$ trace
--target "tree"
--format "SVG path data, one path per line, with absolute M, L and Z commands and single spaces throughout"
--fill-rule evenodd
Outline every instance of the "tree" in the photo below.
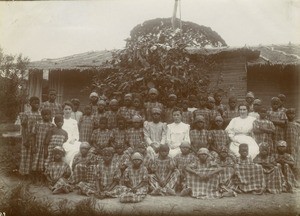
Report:
M 175 93 L 180 97 L 186 97 L 190 94 L 197 94 L 201 92 L 207 93 L 210 82 L 209 74 L 213 69 L 215 65 L 214 59 L 207 56 L 193 55 L 189 54 L 186 48 L 191 46 L 200 48 L 209 46 L 210 47 L 226 46 L 225 42 L 218 34 L 207 27 L 202 26 L 189 22 L 183 22 L 182 29 L 172 30 L 171 19 L 167 19 L 157 18 L 159 19 L 150 20 L 136 26 L 131 32 L 131 36 L 127 41 L 126 48 L 122 50 L 114 52 L 112 60 L 103 66 L 111 69 L 111 73 L 100 72 L 93 80 L 97 86 L 105 87 L 111 91 L 134 92 L 140 92 L 151 87 L 156 87 L 160 92 L 162 101 L 166 98 L 169 93 Z
M 26 68 L 29 63 L 29 59 L 27 57 L 23 57 L 22 54 L 17 55 L 10 55 L 4 54 L 2 49 L 0 47 L 0 106 L 1 120 L 7 120 L 11 121 L 15 119 L 17 115 L 22 109 L 21 107 L 26 99 L 26 95 L 25 72 Z

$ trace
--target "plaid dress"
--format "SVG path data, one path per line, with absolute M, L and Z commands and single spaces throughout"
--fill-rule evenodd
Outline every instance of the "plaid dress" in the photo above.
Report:
M 126 130 L 126 140 L 128 143 L 130 147 L 135 148 L 141 144 L 143 141 L 144 143 L 144 135 L 143 128 L 136 129 L 134 128 L 130 128 Z
M 193 123 L 193 116 L 192 112 L 188 111 L 183 111 L 182 114 L 182 122 L 190 125 Z
M 295 188 L 296 182 L 295 176 L 293 170 L 293 169 L 289 164 L 285 163 L 284 164 L 280 163 L 279 162 L 278 160 L 282 158 L 289 162 L 294 163 L 294 161 L 293 157 L 289 154 L 288 153 L 280 154 L 276 153 L 275 155 L 274 153 L 275 160 L 280 168 L 284 176 L 284 179 L 287 189 L 292 189 L 294 186 Z
M 220 195 L 219 188 L 220 178 L 219 174 L 212 175 L 208 180 L 204 180 L 199 177 L 199 176 L 189 172 L 185 172 L 187 173 L 186 182 L 186 187 L 191 189 L 191 192 L 192 190 L 191 196 L 199 199 L 207 199 L 216 198 L 220 197 L 221 193 Z M 199 159 L 195 160 L 195 161 L 188 165 L 189 167 L 198 173 L 203 175 L 208 174 L 218 169 L 218 166 L 209 160 L 206 161 L 206 163 L 201 163 Z
M 264 190 L 266 186 L 265 181 L 263 168 L 262 166 L 258 164 L 254 164 L 251 158 L 252 157 L 246 157 L 248 158 L 244 160 L 239 157 L 236 166 L 235 164 L 236 178 L 237 176 L 235 183 L 234 181 L 235 187 L 236 187 L 245 193 L 255 191 Z
M 55 127 L 51 130 L 49 130 L 46 136 L 46 144 L 48 144 L 47 149 L 48 147 L 48 156 L 46 160 L 45 161 L 45 167 L 47 167 L 49 163 L 53 161 L 53 150 L 56 146 L 60 146 L 62 147 L 64 143 L 68 140 L 68 136 L 67 132 L 62 129 L 60 129 L 56 127 Z
M 194 154 L 190 153 L 186 155 L 184 155 L 181 153 L 174 157 L 175 164 L 177 169 L 178 169 L 180 173 L 179 180 L 179 185 L 181 188 L 185 188 L 185 184 L 186 176 L 185 167 L 189 164 L 198 159 L 196 157 Z
M 295 160 L 295 161 L 299 168 L 299 162 L 300 158 L 299 154 L 300 136 L 300 124 L 299 124 L 295 122 L 289 122 L 287 123 L 286 132 L 286 141 L 288 146 L 287 147 L 287 152 L 290 153 Z
M 141 182 L 148 182 L 148 172 L 146 167 L 142 165 L 137 169 L 133 169 L 133 168 L 134 167 L 130 166 L 124 171 L 124 182 L 134 187 L 138 186 Z M 123 185 L 121 190 L 124 192 L 120 195 L 120 202 L 125 203 L 133 203 L 140 202 L 146 197 L 148 189 L 148 186 L 144 186 L 140 188 L 134 193 L 130 191 L 131 189 Z
M 266 191 L 273 194 L 278 194 L 282 192 L 283 188 L 282 188 L 284 180 L 282 173 L 279 167 L 276 166 L 276 162 L 274 157 L 269 155 L 267 157 L 263 158 L 259 155 L 257 155 L 254 159 L 253 161 L 254 163 L 262 165 L 263 168 L 266 185 Z M 263 163 L 266 163 L 270 165 L 271 165 L 275 166 L 271 168 L 267 167 L 264 167 Z
M 116 115 L 119 115 L 123 117 L 128 121 L 126 122 L 130 122 L 132 118 L 136 113 L 136 112 L 133 108 L 129 108 L 125 106 L 121 107 L 120 107 L 118 111 L 118 114 Z
M 268 110 L 268 116 L 270 121 L 287 121 L 287 117 L 285 113 L 286 112 L 278 111 L 274 111 L 270 110 L 269 112 Z M 286 128 L 275 125 L 275 130 L 274 141 L 276 142 L 280 140 L 285 140 L 286 136 L 285 137 L 285 132 Z
M 209 120 L 208 129 L 211 129 L 213 127 L 215 119 L 217 116 L 221 116 L 221 114 L 217 111 L 213 109 L 211 110 L 210 111 L 209 116 Z
M 82 157 L 81 153 L 79 152 L 80 153 L 76 154 L 73 160 L 72 167 L 72 171 L 73 171 L 69 181 L 72 184 L 76 184 L 82 181 L 84 182 L 88 182 L 92 181 L 92 177 L 93 169 L 94 169 L 92 164 L 90 163 L 89 162 L 89 157 Z
M 229 149 L 230 139 L 228 133 L 224 130 L 211 130 L 210 133 L 211 140 L 210 149 L 213 150 L 220 150 L 221 147 L 227 147 L 225 148 Z
M 112 130 L 113 129 L 117 127 L 117 112 L 119 111 L 114 111 L 108 110 L 110 111 L 106 111 L 105 114 L 108 120 L 108 129 Z
M 71 187 L 68 183 L 67 179 L 71 174 L 71 170 L 68 164 L 64 162 L 50 162 L 48 166 L 45 171 L 45 175 L 48 177 L 51 182 L 50 183 L 50 190 L 61 189 L 66 189 L 69 191 L 71 191 Z
M 158 189 L 160 190 L 162 194 L 167 195 L 169 190 L 174 192 L 175 194 L 175 187 L 178 183 L 179 174 L 180 174 L 178 169 L 176 169 L 176 165 L 174 159 L 168 156 L 166 159 L 162 160 L 157 157 L 158 158 L 155 158 L 151 167 L 154 174 L 150 174 L 149 177 L 149 182 L 151 189 L 156 190 L 154 189 Z M 172 171 L 172 173 L 167 183 L 164 188 L 161 187 L 158 182 L 156 175 L 160 177 L 161 180 L 166 180 L 167 176 L 170 171 Z
M 46 109 L 46 108 L 51 110 L 51 117 L 53 118 L 56 116 L 54 115 L 62 114 L 63 109 L 62 108 L 61 104 L 54 102 L 55 103 L 51 103 L 48 101 L 44 102 L 43 102 L 40 107 L 40 110 Z
M 208 109 L 207 108 L 201 109 L 198 108 L 198 109 L 193 112 L 193 119 L 195 119 L 198 115 L 202 115 L 205 118 L 204 129 L 209 129 L 210 123 L 210 117 L 211 111 Z
M 90 115 L 91 116 L 83 115 L 80 120 L 79 123 L 79 141 L 84 142 L 89 142 L 90 144 L 90 141 L 94 127 L 94 117 Z
M 21 159 L 19 168 L 19 172 L 21 175 L 25 175 L 30 173 L 34 156 L 32 150 L 35 144 L 33 143 L 32 142 L 32 135 L 33 137 L 34 128 L 36 124 L 42 121 L 42 118 L 40 112 L 35 112 L 29 111 L 19 116 L 22 124 L 21 132 L 22 136 L 21 155 Z M 29 147 L 25 147 L 25 144 L 29 145 L 27 146 Z
M 222 160 L 220 157 L 217 157 L 216 160 L 215 160 L 218 165 L 223 168 L 223 170 L 220 174 L 219 172 L 220 178 L 220 184 L 227 189 L 233 188 L 233 177 L 235 173 L 234 167 L 235 163 L 234 158 L 233 160 L 232 156 L 227 156 L 226 158 Z
M 275 147 L 273 141 L 273 134 L 263 133 L 264 132 L 257 133 L 253 132 L 254 134 L 254 138 L 257 144 L 264 142 L 268 143 L 270 147 L 270 153 L 274 153 L 275 149 Z M 263 128 L 273 130 L 275 133 L 275 127 L 273 123 L 269 120 L 265 119 L 256 119 L 253 123 L 253 129 L 259 129 Z
M 112 131 L 111 131 L 107 129 L 103 130 L 97 129 L 93 131 L 91 138 L 91 144 L 94 148 L 95 152 L 95 154 L 101 154 L 102 149 L 110 146 L 110 141 L 112 138 Z
M 98 105 L 94 105 L 90 104 L 91 108 L 92 113 L 91 111 L 92 116 L 93 115 L 97 115 L 96 114 L 98 111 Z
M 54 125 L 50 122 L 42 122 L 36 124 L 33 130 L 33 132 L 35 135 L 35 142 L 36 150 L 37 150 L 33 157 L 32 168 L 33 171 L 44 171 L 44 165 L 45 161 L 44 154 L 45 149 L 44 148 L 45 144 L 46 136 L 49 130 L 53 129 Z
M 146 102 L 144 105 L 146 110 L 145 112 L 145 116 L 147 121 L 151 121 L 153 120 L 152 117 L 152 109 L 156 107 L 156 108 L 160 108 L 163 113 L 164 107 L 161 103 L 157 102 Z
M 101 113 L 100 114 L 97 110 L 97 112 L 93 114 L 92 115 L 94 122 L 94 128 L 97 128 L 95 129 L 99 128 L 99 122 L 100 118 L 105 117 L 107 118 L 107 113 L 104 111 Z
M 224 122 L 224 126 L 226 127 L 232 119 L 239 116 L 238 108 L 237 107 L 233 110 L 230 109 L 230 107 L 227 107 L 227 108 L 223 114 Z
M 112 131 L 112 136 L 114 140 L 114 142 L 116 142 L 118 144 L 122 144 L 126 147 L 128 147 L 126 143 L 125 144 L 126 140 L 126 130 L 121 130 L 118 128 L 114 128 Z
M 196 152 L 201 148 L 208 148 L 210 143 L 211 137 L 210 131 L 206 130 L 207 129 L 197 130 L 195 129 L 190 131 L 190 136 L 191 146 L 193 151 Z

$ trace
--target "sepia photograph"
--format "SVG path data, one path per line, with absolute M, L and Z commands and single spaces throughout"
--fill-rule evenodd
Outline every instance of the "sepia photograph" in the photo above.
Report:
M 0 1 L 0 216 L 9 216 L 138 215 L 162 216 L 191 215 L 300 216 L 300 0 L 110 0 Z

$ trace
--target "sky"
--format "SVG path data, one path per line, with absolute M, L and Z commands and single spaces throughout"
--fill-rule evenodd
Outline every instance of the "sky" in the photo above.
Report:
M 90 51 L 121 49 L 125 47 L 125 39 L 129 37 L 131 29 L 144 21 L 160 17 L 171 17 L 173 12 L 174 0 L 100 0 L 98 1 L 52 1 L 0 2 L 0 46 L 6 54 L 17 54 L 21 53 L 34 61 L 49 58 L 57 58 Z M 198 24 L 210 27 L 220 35 L 230 47 L 252 46 L 274 44 L 286 44 L 290 43 L 300 44 L 300 0 L 181 0 L 181 20 L 194 22 Z

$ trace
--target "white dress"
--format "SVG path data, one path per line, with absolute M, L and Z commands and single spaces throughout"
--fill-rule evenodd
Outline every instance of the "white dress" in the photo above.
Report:
M 167 136 L 166 140 L 170 148 L 169 156 L 173 158 L 174 157 L 178 154 L 181 153 L 180 147 L 179 146 L 181 145 L 182 141 L 186 141 L 190 142 L 189 132 L 190 130 L 190 125 L 182 122 L 178 123 L 172 123 L 167 125 Z
M 68 134 L 68 140 L 63 145 L 63 147 L 66 152 L 64 159 L 66 163 L 70 165 L 71 168 L 74 156 L 78 153 L 80 148 L 79 135 L 78 125 L 77 121 L 71 118 L 68 119 L 64 119 L 64 123 L 62 127 Z
M 251 116 L 247 116 L 246 118 L 237 117 L 232 119 L 226 129 L 225 129 L 228 133 L 232 141 L 230 144 L 230 150 L 237 156 L 239 156 L 239 145 L 243 143 L 248 144 L 249 151 L 249 155 L 253 158 L 259 153 L 259 148 L 257 144 L 253 138 L 252 139 L 253 122 L 257 119 Z

